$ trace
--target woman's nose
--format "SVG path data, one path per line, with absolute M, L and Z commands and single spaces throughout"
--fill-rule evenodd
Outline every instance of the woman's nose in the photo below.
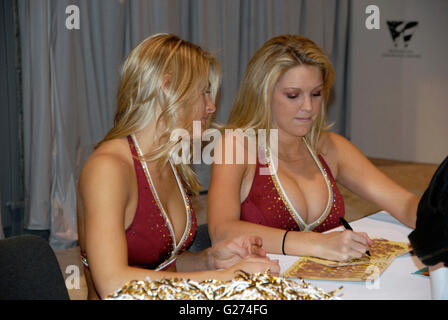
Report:
M 206 109 L 207 113 L 214 113 L 216 110 L 216 106 L 214 102 L 209 98 L 208 101 Z
M 311 112 L 313 108 L 312 105 L 312 101 L 311 97 L 305 97 L 304 101 L 302 105 L 302 110 L 306 111 Z

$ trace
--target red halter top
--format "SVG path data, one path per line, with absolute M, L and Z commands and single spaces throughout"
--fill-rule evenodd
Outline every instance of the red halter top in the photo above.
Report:
M 327 164 L 321 155 L 315 156 L 310 148 L 311 154 L 323 175 L 327 183 L 329 191 L 329 197 L 326 209 L 318 219 L 310 224 L 306 224 L 294 208 L 285 193 L 276 173 L 272 168 L 272 163 L 262 164 L 258 161 L 257 162 L 255 174 L 250 191 L 246 199 L 242 202 L 241 207 L 240 220 L 282 229 L 286 230 L 323 232 L 336 227 L 340 225 L 339 218 L 344 216 L 345 212 L 344 201 L 333 176 Z M 269 174 L 260 174 L 261 170 Z
M 172 225 L 159 199 L 147 167 L 145 162 L 138 159 L 142 155 L 134 135 L 127 137 L 133 157 L 138 184 L 138 203 L 135 215 L 131 224 L 126 230 L 126 236 L 128 251 L 128 265 L 142 268 L 160 270 L 166 270 L 175 263 L 176 256 L 180 254 L 189 248 L 193 242 L 197 231 L 197 220 L 188 196 L 182 185 L 181 180 L 174 166 L 170 162 L 184 200 L 187 218 L 185 230 L 179 243 L 177 243 Z M 88 267 L 86 254 L 82 252 L 81 256 L 83 264 Z

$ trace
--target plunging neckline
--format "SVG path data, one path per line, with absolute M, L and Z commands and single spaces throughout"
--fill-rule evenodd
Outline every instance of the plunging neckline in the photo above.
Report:
M 307 143 L 305 139 L 303 139 L 304 143 L 305 144 L 313 159 L 322 174 L 327 185 L 328 193 L 328 200 L 327 205 L 322 214 L 314 221 L 308 224 L 305 222 L 301 216 L 293 206 L 284 189 L 277 174 L 277 170 L 275 170 L 272 159 L 272 155 L 270 151 L 268 153 L 268 165 L 272 179 L 279 195 L 293 218 L 299 226 L 302 231 L 308 231 L 312 230 L 322 223 L 327 217 L 331 210 L 333 199 L 333 191 L 331 186 L 331 182 L 319 159 L 314 153 Z
M 172 162 L 171 158 L 169 158 L 170 165 L 173 172 L 184 202 L 185 208 L 186 218 L 186 222 L 184 232 L 178 244 L 177 242 L 173 226 L 160 199 L 156 190 L 147 165 L 146 161 L 139 160 L 143 168 L 148 183 L 153 196 L 169 230 L 172 239 L 173 245 L 173 251 L 171 257 L 172 258 L 175 256 L 186 240 L 188 236 L 189 232 L 191 228 L 191 218 L 189 212 L 190 207 L 187 201 L 187 197 L 185 191 L 178 175 L 177 171 Z M 130 135 L 133 141 L 138 155 L 141 159 L 143 156 L 137 140 L 134 133 Z M 163 266 L 159 266 L 159 268 L 163 268 Z

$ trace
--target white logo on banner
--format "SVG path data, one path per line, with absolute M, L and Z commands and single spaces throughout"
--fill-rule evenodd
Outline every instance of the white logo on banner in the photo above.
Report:
M 402 21 L 386 21 L 395 47 L 398 47 L 400 44 L 407 48 L 412 37 L 418 26 L 418 21 L 408 21 L 410 22 Z
M 411 40 L 413 37 L 419 25 L 418 21 L 387 20 L 387 24 L 392 42 L 394 48 L 391 48 L 386 52 L 381 55 L 384 57 L 415 58 L 421 58 L 421 55 L 414 52 L 415 51 L 409 48 Z

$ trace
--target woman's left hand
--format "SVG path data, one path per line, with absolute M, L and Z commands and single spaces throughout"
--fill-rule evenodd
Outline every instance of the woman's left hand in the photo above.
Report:
M 242 236 L 235 238 L 221 241 L 209 248 L 208 261 L 210 268 L 215 269 L 225 269 L 230 267 L 241 260 L 250 257 L 257 257 L 266 258 L 266 251 L 262 247 L 262 238 L 258 236 Z

